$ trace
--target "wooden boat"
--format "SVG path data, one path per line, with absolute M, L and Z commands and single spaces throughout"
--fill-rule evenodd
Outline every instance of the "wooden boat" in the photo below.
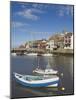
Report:
M 59 79 L 59 77 L 54 75 L 52 76 L 53 75 L 49 76 L 44 76 L 46 75 L 42 76 L 37 76 L 27 75 L 23 75 L 16 73 L 14 73 L 14 78 L 15 76 L 16 82 L 17 82 L 22 85 L 24 86 L 33 87 L 58 87 Z

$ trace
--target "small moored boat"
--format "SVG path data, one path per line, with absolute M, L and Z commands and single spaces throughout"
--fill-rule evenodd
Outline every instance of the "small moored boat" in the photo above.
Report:
M 35 73 L 45 75 L 54 75 L 58 74 L 58 71 L 51 68 L 50 64 L 48 63 L 46 67 L 46 69 L 44 69 L 44 70 L 39 68 L 39 65 L 34 71 L 33 69 L 33 73 Z
M 53 54 L 47 53 L 43 54 L 41 55 L 43 56 L 53 56 Z
M 58 71 L 51 69 L 46 69 L 44 70 L 36 68 L 36 69 L 32 71 L 35 73 L 36 73 L 44 75 L 53 75 L 58 74 Z
M 14 73 L 14 76 L 17 82 L 22 85 L 24 86 L 35 87 L 57 87 L 59 82 L 59 77 L 54 75 L 52 76 L 53 75 L 49 76 L 44 76 L 46 75 L 42 76 L 37 76 L 27 75 L 23 75 L 16 73 Z
M 37 53 L 28 53 L 25 55 L 30 56 L 37 56 Z
M 39 63 L 39 59 L 37 60 L 38 62 L 38 67 L 32 71 L 34 72 L 32 73 L 36 73 L 42 75 L 57 75 L 58 73 L 58 71 L 53 69 L 50 65 L 49 60 L 48 58 L 48 64 L 47 64 L 45 69 L 44 70 L 40 68 Z
M 11 53 L 12 56 L 16 56 L 16 53 Z

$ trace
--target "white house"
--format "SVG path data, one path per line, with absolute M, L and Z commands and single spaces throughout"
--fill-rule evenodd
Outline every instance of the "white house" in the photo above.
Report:
M 49 40 L 47 43 L 46 49 L 52 50 L 56 47 L 54 41 L 55 40 Z
M 73 49 L 73 35 L 72 33 L 71 39 L 71 43 L 70 48 Z
M 73 33 L 67 32 L 64 37 L 64 49 L 73 49 Z

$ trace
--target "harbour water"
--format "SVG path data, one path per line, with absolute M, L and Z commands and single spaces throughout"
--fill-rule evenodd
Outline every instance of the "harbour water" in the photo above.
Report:
M 53 56 L 48 57 L 44 56 L 46 57 L 40 56 L 11 56 L 11 98 L 15 98 L 30 97 L 34 97 L 49 96 L 65 95 L 73 94 L 74 90 L 73 89 L 74 87 L 73 80 L 74 82 L 73 77 L 74 77 L 73 74 L 73 56 L 67 56 L 55 55 Z M 58 70 L 60 79 L 59 86 L 56 88 L 51 88 L 47 87 L 43 88 L 36 88 L 24 87 L 16 82 L 13 75 L 13 72 L 16 72 L 22 74 L 27 74 L 32 75 L 33 73 L 33 71 L 36 67 L 37 69 L 38 61 L 39 59 L 39 64 L 40 68 L 45 69 L 48 62 L 49 61 L 51 68 L 56 69 L 54 70 Z M 63 87 L 65 88 L 62 88 Z M 63 89 L 65 90 L 62 90 Z

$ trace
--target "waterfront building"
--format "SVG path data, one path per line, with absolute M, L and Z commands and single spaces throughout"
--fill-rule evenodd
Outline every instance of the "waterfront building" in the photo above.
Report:
M 64 48 L 64 34 L 60 34 L 58 37 L 58 39 L 57 44 L 58 48 Z
M 25 45 L 26 50 L 27 49 L 31 48 L 32 43 L 30 42 L 32 41 L 28 41 Z
M 57 46 L 55 46 L 55 44 L 54 40 L 50 40 L 52 39 L 48 40 L 46 47 L 46 49 L 50 50 L 54 50 L 52 49 L 57 48 Z
M 72 50 L 73 48 L 73 35 L 72 33 L 71 40 L 71 46 L 70 46 Z
M 26 44 L 26 49 L 29 49 L 30 47 L 30 45 L 28 44 Z
M 42 49 L 46 49 L 46 48 L 47 43 L 46 45 L 47 41 L 46 39 L 42 39 L 40 43 L 40 48 Z
M 58 33 L 50 37 L 47 44 L 49 44 L 47 45 L 49 46 L 45 48 L 48 48 L 49 47 L 50 50 L 58 49 L 59 48 L 64 48 L 64 34 L 60 33 Z
M 32 42 L 32 48 L 45 49 L 46 49 L 46 41 L 48 40 L 43 39 L 41 40 L 36 40 Z
M 64 38 L 64 49 L 73 49 L 73 33 L 69 32 L 66 32 Z
M 24 45 L 20 45 L 19 48 L 25 48 L 25 46 Z

